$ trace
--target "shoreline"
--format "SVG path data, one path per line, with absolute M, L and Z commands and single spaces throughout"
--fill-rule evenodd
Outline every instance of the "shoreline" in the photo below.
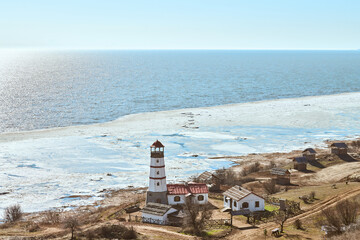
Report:
M 85 205 L 103 198 L 101 191 L 105 189 L 121 189 L 131 185 L 135 187 L 147 186 L 148 173 L 149 145 L 157 139 L 163 142 L 165 146 L 167 167 L 166 171 L 169 182 L 179 182 L 187 179 L 195 174 L 231 166 L 233 162 L 228 159 L 214 159 L 214 157 L 235 156 L 245 156 L 249 154 L 284 152 L 310 147 L 325 147 L 324 140 L 335 140 L 354 139 L 360 137 L 360 92 L 326 96 L 285 99 L 191 109 L 185 109 L 129 115 L 107 123 L 40 130 L 28 132 L 0 134 L 0 163 L 3 167 L 0 179 L 2 191 L 11 193 L 0 196 L 1 203 L 0 210 L 14 202 L 24 205 L 24 209 L 28 211 L 39 210 L 62 206 Z M 86 199 L 69 199 L 68 196 L 89 195 L 96 197 Z M 33 200 L 38 204 L 28 204 Z
M 310 96 L 291 98 L 284 98 L 267 100 L 255 101 L 253 102 L 235 103 L 220 105 L 206 107 L 192 108 L 186 108 L 170 110 L 149 112 L 136 113 L 122 116 L 118 118 L 111 121 L 100 123 L 89 124 L 81 125 L 73 125 L 61 127 L 57 127 L 41 129 L 28 130 L 16 132 L 6 132 L 0 133 L 0 143 L 3 137 L 10 137 L 12 136 L 14 140 L 20 139 L 20 137 L 25 137 L 22 135 L 30 135 L 37 134 L 42 135 L 47 133 L 58 132 L 63 132 L 67 130 L 71 130 L 75 131 L 71 134 L 77 134 L 75 130 L 82 130 L 87 128 L 100 127 L 108 127 L 113 125 L 117 125 L 123 122 L 131 121 L 138 117 L 142 118 L 153 115 L 161 115 L 172 114 L 187 111 L 199 111 L 206 110 L 227 109 L 231 108 L 232 109 L 250 106 L 253 105 L 277 103 L 284 103 L 294 101 L 296 102 L 310 100 L 331 98 L 344 97 L 349 96 L 360 100 L 360 92 L 346 92 L 342 93 L 327 95 Z M 66 134 L 61 136 L 66 136 L 71 133 Z
M 96 211 L 97 207 L 105 208 L 134 205 L 135 201 L 137 205 L 145 201 L 145 194 L 147 190 L 147 186 L 131 186 L 126 188 L 114 189 L 104 189 L 105 194 L 103 198 L 90 204 L 75 206 L 69 211 L 79 213 L 85 211 L 91 212 Z M 233 165 L 224 169 L 231 170 L 237 174 L 241 174 L 241 171 L 245 168 L 256 162 L 260 164 L 262 167 L 266 167 L 270 161 L 274 161 L 277 167 L 283 167 L 287 168 L 292 163 L 291 159 L 298 156 L 302 156 L 302 148 L 288 152 L 281 153 L 277 152 L 254 154 L 253 153 L 243 156 L 227 156 L 213 157 L 213 159 L 232 159 Z M 303 183 L 299 188 L 306 186 L 318 186 L 329 183 L 342 181 L 348 176 L 360 174 L 360 167 L 359 162 L 336 164 L 330 167 L 325 168 L 325 173 L 321 172 L 304 173 L 300 178 L 315 178 L 315 182 L 313 181 L 308 184 Z M 36 218 L 44 214 L 47 210 L 43 211 L 27 212 L 26 215 L 30 218 Z M 330 147 L 325 148 L 316 148 L 317 154 L 321 156 L 325 155 L 329 155 Z M 52 211 L 59 212 L 66 214 L 67 207 L 63 206 L 49 209 Z M 349 145 L 355 141 L 360 142 L 360 138 L 343 141 Z M 326 171 L 331 169 L 333 175 L 336 171 L 337 176 L 326 176 Z M 94 196 L 74 196 L 68 196 L 68 198 L 87 197 L 92 197 Z M 262 173 L 268 171 L 270 171 L 266 168 L 254 173 Z M 332 142 L 340 142 L 337 140 L 324 142 L 329 146 Z M 249 177 L 253 177 L 253 173 L 244 176 L 244 178 Z M 323 179 L 318 179 L 318 175 L 322 176 Z M 344 165 L 351 164 L 350 168 Z M 334 170 L 334 167 L 339 168 L 339 170 Z M 299 178 L 299 173 L 294 174 Z M 359 152 L 356 156 L 360 157 Z M 353 152 L 349 154 L 355 154 Z

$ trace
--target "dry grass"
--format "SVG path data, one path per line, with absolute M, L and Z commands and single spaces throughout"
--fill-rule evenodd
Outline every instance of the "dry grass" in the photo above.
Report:
M 332 197 L 349 190 L 358 188 L 360 187 L 360 183 L 356 182 L 352 182 L 347 185 L 344 183 L 337 183 L 335 189 L 333 188 L 333 184 L 326 184 L 318 186 L 306 186 L 294 189 L 291 189 L 286 192 L 284 192 L 278 193 L 273 195 L 274 197 L 283 198 L 294 201 L 301 202 L 303 201 L 298 197 L 311 194 L 311 192 L 315 192 L 316 194 L 315 200 L 313 203 L 323 200 L 327 198 Z M 302 204 L 303 207 L 306 207 L 306 205 Z
M 360 231 L 360 230 L 358 230 L 349 232 L 336 236 L 330 237 L 329 240 L 346 240 L 359 239 Z

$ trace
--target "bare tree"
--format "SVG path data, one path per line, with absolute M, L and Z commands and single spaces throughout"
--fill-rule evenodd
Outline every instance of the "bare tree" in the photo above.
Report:
M 226 169 L 224 168 L 220 168 L 222 169 L 218 169 L 215 171 L 215 175 L 219 178 L 219 183 L 221 184 L 225 184 L 226 173 Z
M 260 163 L 258 162 L 254 162 L 256 163 L 253 163 L 244 167 L 242 171 L 241 172 L 241 176 L 245 177 L 246 176 L 251 173 L 258 172 L 260 171 L 261 167 Z
M 237 180 L 238 180 L 239 176 L 239 174 L 233 170 L 231 169 L 227 169 L 223 168 L 215 171 L 215 175 L 217 176 L 219 180 L 219 184 L 235 185 Z
M 342 227 L 345 226 L 349 225 L 356 222 L 357 216 L 359 212 L 359 203 L 358 203 L 354 201 L 344 200 L 336 205 L 335 208 L 327 209 L 326 209 L 322 211 L 322 215 L 324 216 L 325 220 L 323 224 L 325 224 L 329 226 L 332 232 L 332 234 L 341 234 L 342 232 Z
M 336 205 L 336 210 L 341 221 L 343 225 L 350 225 L 351 223 L 355 223 L 356 221 L 359 209 L 359 203 L 352 201 L 346 200 L 341 202 Z
M 187 198 L 184 206 L 184 210 L 186 214 L 186 218 L 184 222 L 184 226 L 182 226 L 191 232 L 191 233 L 200 236 L 205 227 L 206 221 L 210 219 L 212 215 L 212 212 L 209 204 L 202 205 L 196 204 L 194 204 L 190 196 L 189 198 Z
M 72 216 L 71 216 L 67 218 L 66 218 L 64 222 L 64 228 L 69 229 L 70 229 L 71 233 L 71 240 L 75 239 L 74 236 L 74 232 L 78 229 L 79 229 L 80 224 L 79 223 L 79 222 L 76 217 Z
M 283 232 L 283 227 L 285 223 L 290 216 L 290 212 L 287 210 L 280 210 L 276 213 L 274 221 L 278 224 L 280 225 L 280 231 Z
M 234 170 L 230 169 L 227 169 L 226 173 L 225 171 L 225 184 L 229 185 L 232 186 L 230 185 L 235 185 L 236 183 L 237 178 L 238 180 L 238 172 L 237 174 Z
M 280 191 L 280 190 L 279 186 L 276 185 L 276 181 L 273 179 L 270 181 L 268 181 L 263 183 L 263 187 L 268 194 L 274 194 Z
M 19 204 L 16 204 L 9 207 L 5 208 L 4 213 L 4 218 L 6 222 L 8 222 L 12 223 L 17 221 L 21 219 L 23 214 L 21 207 Z
M 299 230 L 303 230 L 303 228 L 302 221 L 300 219 L 296 219 L 294 223 L 294 227 Z
M 341 234 L 341 229 L 342 225 L 341 221 L 338 217 L 335 209 L 334 208 L 322 210 L 322 214 L 325 218 L 325 222 L 322 224 L 325 224 L 329 226 L 331 230 L 332 234 Z
M 44 217 L 44 221 L 45 223 L 54 224 L 60 223 L 61 219 L 61 212 L 53 210 L 49 210 L 45 212 Z

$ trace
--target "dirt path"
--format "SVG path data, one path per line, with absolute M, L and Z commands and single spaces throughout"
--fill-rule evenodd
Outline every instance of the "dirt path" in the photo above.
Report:
M 320 213 L 321 211 L 329 208 L 334 206 L 341 200 L 345 200 L 356 196 L 360 194 L 360 188 L 356 188 L 358 189 L 353 189 L 340 194 L 331 198 L 322 201 L 316 204 L 315 204 L 305 212 L 301 214 L 291 218 L 288 220 L 287 224 L 292 223 L 296 220 L 298 219 L 302 220 Z
M 163 239 L 197 239 L 196 237 L 182 234 L 172 231 L 160 226 L 158 227 L 154 226 L 142 225 L 133 225 L 134 229 L 138 232 L 145 235 L 150 236 L 154 236 L 157 240 L 160 236 Z

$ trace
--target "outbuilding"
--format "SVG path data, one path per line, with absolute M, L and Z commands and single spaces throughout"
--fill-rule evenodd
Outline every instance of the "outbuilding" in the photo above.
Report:
M 296 169 L 300 171 L 305 171 L 307 169 L 307 165 L 308 161 L 307 158 L 303 157 L 295 157 L 293 160 L 294 165 L 294 169 Z
M 331 149 L 331 153 L 333 154 L 337 154 L 339 155 L 343 154 L 347 154 L 348 146 L 344 143 L 334 143 L 330 145 Z
M 177 212 L 176 208 L 175 210 L 171 205 L 150 202 L 146 204 L 146 206 L 141 210 L 142 214 L 142 221 L 148 223 L 152 223 L 162 225 L 166 225 L 168 222 L 168 215 Z
M 257 211 L 264 211 L 265 204 L 265 200 L 261 197 L 250 191 L 240 186 L 236 185 L 223 193 L 224 199 L 224 208 L 228 208 L 234 211 L 247 210 L 252 212 Z
M 275 178 L 276 184 L 287 185 L 291 184 L 290 183 L 290 178 L 291 174 L 289 170 L 280 168 L 272 168 L 271 170 L 271 174 L 275 176 Z
M 210 172 L 206 171 L 202 173 L 196 178 L 196 182 L 203 183 L 207 184 L 212 191 L 216 191 L 220 190 L 220 180 L 217 176 Z
M 316 151 L 312 148 L 308 148 L 304 150 L 303 153 L 303 157 L 304 157 L 309 161 L 317 160 L 316 159 Z

